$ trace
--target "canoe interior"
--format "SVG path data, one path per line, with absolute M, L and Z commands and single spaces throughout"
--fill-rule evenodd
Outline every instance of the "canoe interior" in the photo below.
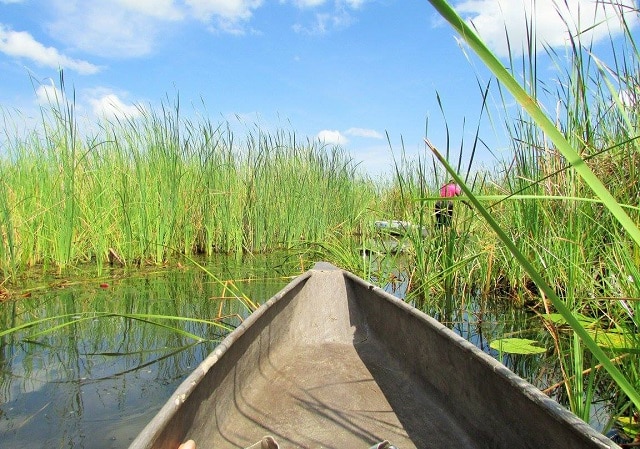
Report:
M 431 318 L 390 295 L 349 273 L 326 264 L 320 264 L 295 280 L 253 314 L 216 349 L 185 381 L 158 414 L 132 444 L 131 448 L 175 448 L 185 439 L 195 439 L 198 449 L 244 448 L 271 434 L 283 448 L 366 448 L 379 441 L 388 440 L 400 449 L 415 448 L 601 448 L 617 446 L 503 366 Z

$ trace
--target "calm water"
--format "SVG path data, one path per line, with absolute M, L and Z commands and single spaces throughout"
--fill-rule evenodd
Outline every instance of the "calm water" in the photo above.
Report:
M 166 269 L 126 278 L 119 273 L 98 279 L 33 291 L 31 297 L 0 303 L 0 330 L 43 318 L 66 316 L 0 338 L 0 448 L 125 448 L 187 375 L 216 345 L 225 334 L 223 329 L 203 323 L 155 320 L 187 331 L 206 340 L 201 342 L 156 325 L 144 322 L 140 315 L 169 315 L 209 319 L 225 315 L 223 322 L 232 327 L 248 312 L 238 300 L 220 298 L 229 294 L 220 283 L 213 280 L 200 270 Z M 211 267 L 220 279 L 255 279 L 250 282 L 239 282 L 238 286 L 250 297 L 261 301 L 269 298 L 289 281 L 272 269 L 266 271 L 266 262 L 253 259 Z M 93 311 L 132 315 L 139 318 L 92 316 Z M 56 329 L 63 322 L 76 319 L 83 321 Z
M 128 278 L 119 273 L 87 281 L 68 283 L 57 280 L 56 285 L 33 291 L 31 297 L 0 303 L 0 330 L 47 318 L 57 318 L 0 338 L 0 448 L 125 448 L 164 403 L 176 387 L 216 345 L 226 333 L 224 329 L 201 322 L 160 320 L 148 316 L 165 315 L 209 319 L 224 316 L 223 322 L 231 328 L 249 313 L 240 301 L 229 299 L 229 289 L 198 269 L 160 269 Z M 519 331 L 525 326 L 527 314 L 500 305 L 469 301 L 452 312 L 443 313 L 437 306 L 422 306 L 426 311 L 436 316 L 470 341 L 489 353 L 488 341 L 494 336 Z M 264 302 L 289 281 L 282 273 L 295 273 L 294 267 L 275 272 L 268 259 L 248 259 L 241 261 L 228 261 L 208 268 L 220 279 L 253 279 L 236 284 L 255 302 Z M 151 320 L 181 329 L 205 340 L 199 342 L 187 335 L 147 322 Z M 526 371 L 535 372 L 525 365 L 512 364 L 526 376 Z M 96 316 L 94 312 L 114 313 L 118 316 Z M 401 287 L 392 290 L 401 297 Z M 62 326 L 73 319 L 75 324 Z

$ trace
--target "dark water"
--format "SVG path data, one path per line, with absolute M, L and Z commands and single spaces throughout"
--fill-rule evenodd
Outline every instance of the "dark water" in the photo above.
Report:
M 232 298 L 233 285 L 221 281 L 233 279 L 241 291 L 257 303 L 264 302 L 290 281 L 286 275 L 300 274 L 300 267 L 291 266 L 275 269 L 273 259 L 250 258 L 241 260 L 225 260 L 207 267 L 217 280 L 199 269 L 158 269 L 129 277 L 118 271 L 102 277 L 70 283 L 59 279 L 46 288 L 34 290 L 30 297 L 0 303 L 0 331 L 47 318 L 56 318 L 0 337 L 0 448 L 126 448 L 137 434 L 155 414 L 180 383 L 235 325 L 250 313 L 242 301 Z M 529 317 L 524 311 L 505 306 L 501 301 L 489 302 L 470 299 L 457 299 L 455 310 L 444 310 L 436 304 L 421 304 L 420 307 L 487 352 L 496 355 L 489 345 L 490 339 L 508 334 L 525 336 Z M 533 357 L 509 359 L 504 362 L 530 381 L 540 369 L 540 359 Z M 226 328 L 203 322 L 160 319 L 158 315 L 213 320 L 217 318 Z M 401 297 L 405 293 L 401 282 L 386 288 Z

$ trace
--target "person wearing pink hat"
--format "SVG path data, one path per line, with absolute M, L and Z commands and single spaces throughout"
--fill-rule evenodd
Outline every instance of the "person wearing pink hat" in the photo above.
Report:
M 444 198 L 442 200 L 438 200 L 435 205 L 435 210 L 436 226 L 439 228 L 447 227 L 451 225 L 453 214 L 454 202 L 445 198 L 452 198 L 458 196 L 462 193 L 461 187 L 452 180 L 451 180 L 440 188 L 440 198 Z

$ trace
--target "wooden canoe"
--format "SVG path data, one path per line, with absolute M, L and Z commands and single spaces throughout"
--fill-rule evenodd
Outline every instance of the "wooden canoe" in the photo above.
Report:
M 283 448 L 367 448 L 386 439 L 399 449 L 420 448 L 614 448 L 618 446 L 492 358 L 430 317 L 393 296 L 350 273 L 320 262 L 312 269 L 298 277 L 253 313 L 216 348 L 182 384 L 131 445 L 130 449 L 155 448 L 176 449 L 181 442 L 192 438 L 200 449 L 247 448 L 269 434 Z

